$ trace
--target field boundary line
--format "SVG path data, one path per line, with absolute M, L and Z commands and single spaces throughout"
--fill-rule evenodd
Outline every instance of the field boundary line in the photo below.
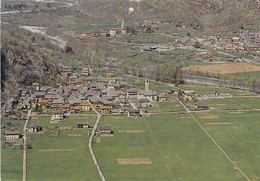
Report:
M 181 100 L 177 98 L 177 99 L 187 111 L 188 113 L 195 121 L 199 126 L 206 134 L 211 140 L 219 149 L 225 156 L 235 167 L 246 179 L 247 181 L 251 181 L 251 180 L 240 168 L 229 156 L 223 149 L 215 140 L 207 131 L 199 122 L 193 115 L 189 110 L 182 102 Z

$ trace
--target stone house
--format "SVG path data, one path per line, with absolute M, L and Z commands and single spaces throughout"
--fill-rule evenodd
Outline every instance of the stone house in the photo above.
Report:
M 111 129 L 111 126 L 100 126 L 99 131 L 100 129 L 100 134 L 112 134 L 113 133 Z
M 8 131 L 6 132 L 5 133 L 5 137 L 4 135 L 5 140 L 18 140 L 20 138 L 20 134 L 19 131 Z
M 89 126 L 87 122 L 77 122 L 77 128 L 88 128 Z
M 29 126 L 29 132 L 38 132 L 42 130 L 42 127 L 37 124 L 33 124 Z

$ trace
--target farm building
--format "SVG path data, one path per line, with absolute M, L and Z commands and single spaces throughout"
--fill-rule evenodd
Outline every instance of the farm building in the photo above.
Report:
M 158 95 L 158 101 L 161 102 L 167 101 L 167 99 L 164 93 L 162 93 Z
M 100 126 L 99 131 L 100 129 L 100 134 L 112 134 L 113 133 L 111 129 L 111 126 Z
M 100 107 L 102 115 L 103 114 L 110 114 L 111 112 L 111 107 L 109 106 L 103 106 L 101 107 Z
M 77 122 L 77 128 L 88 128 L 89 126 L 87 122 Z
M 129 117 L 140 118 L 141 116 L 140 111 L 136 109 L 135 109 L 128 110 L 128 114 L 127 112 L 128 116 Z
M 81 103 L 80 105 L 82 109 L 82 110 L 86 111 L 90 111 L 91 110 L 90 103 L 84 102 L 86 103 Z
M 33 124 L 29 126 L 29 132 L 38 132 L 42 130 L 42 127 L 40 125 L 36 124 Z
M 55 120 L 60 120 L 64 119 L 64 113 L 59 111 L 55 111 L 57 112 L 53 112 L 53 117 L 51 117 Z
M 18 140 L 20 138 L 20 134 L 19 131 L 9 131 L 5 132 L 5 138 L 4 136 L 5 140 Z
M 142 108 L 146 107 L 150 107 L 151 105 L 150 100 L 143 98 L 138 101 L 138 106 L 140 107 L 144 107 Z
M 208 110 L 209 108 L 207 104 L 196 104 L 197 109 L 202 110 Z
M 109 31 L 109 35 L 111 36 L 126 35 L 126 29 L 124 28 L 111 28 Z

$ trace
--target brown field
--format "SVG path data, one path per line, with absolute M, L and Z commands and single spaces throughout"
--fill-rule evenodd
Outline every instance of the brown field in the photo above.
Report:
M 49 152 L 62 151 L 74 151 L 74 149 L 43 149 L 45 150 L 41 149 L 43 150 L 37 150 L 40 152 Z
M 143 130 L 120 130 L 117 132 L 122 133 L 142 133 L 145 131 Z
M 117 161 L 118 164 L 121 165 L 140 165 L 149 164 L 153 164 L 151 159 L 149 158 L 118 158 Z
M 214 122 L 210 123 L 205 123 L 205 125 L 228 125 L 232 123 L 229 122 Z
M 68 134 L 68 136 L 83 136 L 80 134 Z
M 60 130 L 71 130 L 73 128 L 69 127 L 60 127 Z
M 96 141 L 97 143 L 101 142 L 101 138 L 99 136 Z
M 229 114 L 242 114 L 244 112 L 229 112 Z
M 189 66 L 184 68 L 184 70 L 197 70 L 205 72 L 211 72 L 223 74 L 234 73 L 245 72 L 260 71 L 260 66 L 250 64 L 246 63 L 225 63 L 227 64 L 223 64 L 207 65 L 195 65 Z
M 180 117 L 183 119 L 192 118 L 190 117 Z
M 201 119 L 216 119 L 220 117 L 217 115 L 204 115 L 199 117 Z
M 113 137 L 115 135 L 111 134 L 104 134 L 100 136 L 104 137 Z

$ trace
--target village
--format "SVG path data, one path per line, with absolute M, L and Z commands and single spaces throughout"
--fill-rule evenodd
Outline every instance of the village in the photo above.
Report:
M 18 117 L 16 113 L 11 110 L 15 107 L 24 114 L 27 114 L 29 110 L 32 110 L 34 115 L 51 115 L 50 123 L 58 123 L 66 117 L 70 115 L 77 114 L 83 115 L 92 113 L 95 109 L 103 115 L 126 115 L 130 118 L 139 118 L 149 113 L 146 109 L 147 108 L 151 107 L 153 102 L 164 102 L 169 100 L 166 93 L 161 93 L 159 94 L 155 91 L 149 89 L 149 79 L 144 79 L 145 89 L 141 90 L 135 88 L 114 73 L 108 73 L 104 76 L 95 76 L 90 67 L 86 68 L 83 68 L 80 74 L 72 71 L 68 66 L 61 64 L 60 67 L 61 71 L 66 83 L 60 84 L 54 87 L 48 86 L 42 86 L 35 82 L 31 85 L 31 89 L 27 90 L 18 90 L 7 102 L 7 104 L 2 104 L 2 110 L 7 118 L 9 115 L 11 120 L 27 119 L 22 116 Z M 5 132 L 5 140 L 16 140 L 20 139 L 22 135 L 16 130 Z M 195 91 L 182 90 L 183 99 L 190 101 L 194 100 L 195 98 Z M 79 122 L 74 126 L 77 128 L 89 129 L 89 134 L 94 125 L 90 125 L 86 122 Z M 28 132 L 38 132 L 42 131 L 41 125 L 37 124 L 31 124 L 28 128 Z M 101 134 L 112 134 L 113 132 L 110 126 L 106 126 L 99 128 Z M 198 110 L 208 110 L 209 108 L 207 104 L 199 104 L 193 109 Z M 179 92 L 171 89 L 167 93 L 168 94 L 178 96 Z M 177 114 L 186 114 L 183 112 L 178 110 Z M 217 92 L 211 96 L 218 96 L 218 92 Z

